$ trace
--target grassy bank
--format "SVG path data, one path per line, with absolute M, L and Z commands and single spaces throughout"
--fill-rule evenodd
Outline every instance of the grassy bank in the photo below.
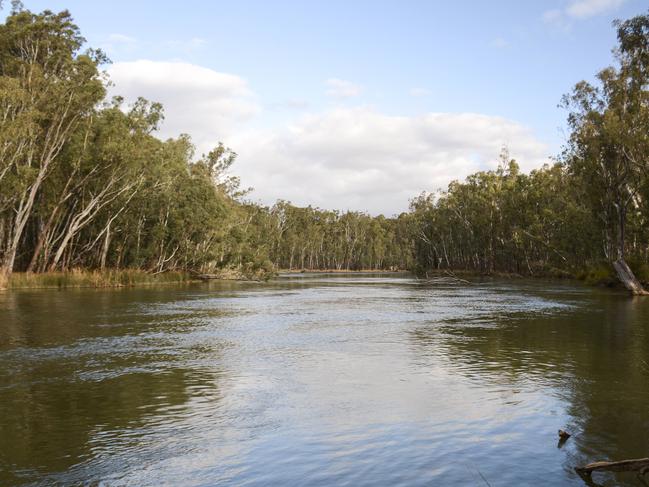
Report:
M 349 269 L 310 269 L 306 268 L 304 269 L 298 268 L 300 269 L 279 269 L 278 272 L 281 273 L 345 273 L 405 273 L 410 271 L 404 270 L 397 270 L 375 269 L 357 269 L 353 270 Z
M 61 272 L 35 273 L 12 273 L 5 287 L 10 290 L 23 289 L 56 288 L 56 289 L 75 288 L 129 287 L 133 286 L 188 282 L 194 280 L 189 274 L 181 272 L 169 272 L 154 274 L 138 270 L 127 269 L 123 270 L 84 270 L 76 269 L 71 271 Z
M 589 265 L 576 274 L 577 278 L 584 281 L 588 284 L 592 285 L 612 287 L 619 287 L 621 284 L 612 265 L 606 262 L 600 262 Z M 645 286 L 649 285 L 649 265 L 639 260 L 632 258 L 628 258 L 627 263 L 638 280 Z
M 581 281 L 590 286 L 600 287 L 623 288 L 621 283 L 611 263 L 606 261 L 590 262 L 578 268 L 560 269 L 556 268 L 536 269 L 533 274 L 524 274 L 501 272 L 480 272 L 472 270 L 449 270 L 443 269 L 429 270 L 418 275 L 423 278 L 454 276 L 469 278 L 474 277 L 491 277 L 507 279 L 525 278 L 558 279 L 565 279 Z M 632 258 L 627 260 L 627 263 L 639 281 L 645 286 L 649 286 L 649 265 Z

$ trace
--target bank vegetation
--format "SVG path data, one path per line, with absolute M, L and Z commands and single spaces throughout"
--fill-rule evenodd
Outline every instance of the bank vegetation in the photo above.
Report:
M 616 24 L 615 65 L 598 72 L 592 82 L 581 81 L 564 98 L 570 132 L 567 144 L 552 163 L 529 173 L 522 173 L 514 158 L 504 149 L 497 169 L 476 173 L 439 191 L 413 197 L 409 211 L 395 217 L 373 216 L 363 212 L 298 207 L 282 200 L 269 207 L 252 203 L 231 170 L 237 154 L 220 143 L 207 154 L 197 154 L 188 134 L 161 141 L 156 133 L 165 116 L 162 105 L 142 98 L 129 105 L 120 97 L 107 98 L 106 55 L 89 47 L 68 11 L 33 13 L 16 1 L 0 30 L 0 287 L 22 287 L 50 282 L 54 285 L 131 285 L 146 281 L 187 280 L 198 274 L 267 278 L 278 269 L 305 270 L 412 270 L 421 275 L 448 270 L 488 274 L 503 273 L 534 276 L 581 277 L 592 282 L 613 283 L 618 275 L 633 292 L 641 293 L 640 281 L 649 282 L 649 16 L 643 15 Z

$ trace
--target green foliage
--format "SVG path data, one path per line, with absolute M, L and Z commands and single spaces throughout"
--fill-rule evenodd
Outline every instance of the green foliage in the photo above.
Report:
M 568 118 L 571 134 L 564 156 L 565 163 L 574 178 L 576 184 L 583 188 L 588 208 L 596 219 L 600 221 L 604 252 L 607 259 L 614 260 L 638 253 L 638 243 L 646 247 L 646 198 L 649 146 L 649 60 L 649 15 L 635 17 L 624 22 L 616 22 L 618 42 L 618 47 L 615 51 L 616 66 L 604 69 L 598 73 L 594 84 L 583 81 L 577 84 L 571 93 L 564 97 L 564 105 L 571 110 Z M 629 241 L 634 245 L 629 248 Z
M 279 200 L 272 208 L 263 208 L 248 205 L 247 210 L 250 215 L 247 224 L 243 229 L 247 234 L 248 252 L 267 254 L 272 262 L 281 269 L 329 269 L 333 270 L 404 269 L 411 265 L 411 248 L 409 236 L 405 234 L 402 223 L 399 218 L 372 217 L 362 212 L 347 212 L 329 211 L 311 207 L 301 208 Z
M 415 240 L 415 269 L 420 273 L 442 268 L 464 269 L 483 273 L 504 272 L 535 275 L 578 275 L 589 282 L 608 284 L 616 281 L 609 262 L 624 257 L 634 263 L 633 269 L 646 279 L 649 250 L 649 135 L 649 16 L 645 15 L 616 23 L 619 45 L 615 51 L 617 66 L 604 69 L 598 74 L 596 83 L 580 82 L 563 101 L 570 110 L 568 120 L 572 133 L 559 163 L 524 175 L 504 152 L 499 170 L 473 174 L 463 182 L 451 182 L 447 191 L 438 195 L 423 194 L 411 203 Z
M 627 263 L 639 281 L 645 284 L 649 284 L 649 263 L 644 259 L 638 256 L 635 256 L 628 259 Z
M 420 274 L 447 269 L 488 274 L 576 276 L 592 283 L 608 284 L 614 279 L 609 261 L 625 256 L 642 281 L 649 278 L 649 15 L 617 23 L 616 66 L 601 70 L 595 83 L 581 82 L 564 99 L 572 135 L 558 162 L 525 174 L 505 150 L 497 170 L 477 172 L 435 194 L 424 193 L 412 200 L 410 211 L 393 218 L 296 206 L 281 200 L 270 208 L 244 201 L 247 191 L 230 172 L 237 154 L 222 144 L 198 158 L 190 138 L 185 135 L 163 141 L 155 133 L 164 117 L 162 105 L 141 98 L 128 107 L 120 97 L 105 101 L 105 78 L 99 67 L 108 60 L 101 51 L 89 49 L 68 12 L 35 14 L 15 3 L 0 32 L 0 287 L 97 285 L 124 285 L 180 278 L 189 272 L 212 273 L 227 278 L 265 279 L 278 269 L 383 270 L 411 269 Z M 10 275 L 15 270 L 30 273 Z
M 164 117 L 162 105 L 141 98 L 127 108 L 120 97 L 100 104 L 105 94 L 104 79 L 97 68 L 108 59 L 98 50 L 81 51 L 86 42 L 68 12 L 35 14 L 16 5 L 0 29 L 0 148 L 0 275 L 4 283 L 13 270 L 64 272 L 61 283 L 68 279 L 68 269 L 133 268 L 153 272 L 199 270 L 204 272 L 231 265 L 252 272 L 268 268 L 267 255 L 243 255 L 244 241 L 249 237 L 239 229 L 248 214 L 239 200 L 244 194 L 236 177 L 227 174 L 237 155 L 220 144 L 203 158 L 194 161 L 194 149 L 188 136 L 162 141 L 154 135 Z M 122 272 L 120 279 L 128 280 L 130 275 Z
M 423 194 L 411 202 L 412 223 L 415 245 L 416 271 L 421 274 L 432 269 L 460 269 L 487 274 L 499 273 L 566 276 L 566 271 L 580 262 L 598 257 L 597 248 L 593 248 L 593 240 L 597 225 L 585 207 L 580 202 L 580 193 L 566 169 L 558 164 L 533 171 L 528 175 L 519 172 L 517 164 L 504 152 L 499 170 L 475 173 L 462 182 L 451 182 L 446 192 L 437 195 Z
M 587 284 L 595 286 L 605 286 L 609 287 L 613 286 L 618 282 L 612 265 L 608 262 L 599 261 L 591 264 L 579 272 L 576 277 L 581 280 L 585 281 Z

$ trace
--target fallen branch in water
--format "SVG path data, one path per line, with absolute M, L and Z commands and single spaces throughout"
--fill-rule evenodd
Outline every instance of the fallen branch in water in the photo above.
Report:
M 557 446 L 558 448 L 562 448 L 563 446 L 571 436 L 571 434 L 566 431 L 559 429 L 558 431 L 559 441 Z
M 430 278 L 426 280 L 427 283 L 434 284 L 464 284 L 469 285 L 473 284 L 468 281 L 462 279 L 451 277 L 436 277 L 434 278 Z
M 473 285 L 473 283 L 467 280 L 458 277 L 450 271 L 447 270 L 443 272 L 446 275 L 436 277 L 428 278 L 428 274 L 426 274 L 426 282 L 433 284 L 455 284 L 459 283 L 469 285 Z
M 590 479 L 592 472 L 597 471 L 626 472 L 624 471 L 638 471 L 642 476 L 649 472 L 649 458 L 644 458 L 640 459 L 636 459 L 617 461 L 603 461 L 591 463 L 581 467 L 575 467 L 575 471 L 583 478 Z
M 448 276 L 453 279 L 457 281 L 466 284 L 471 285 L 473 284 L 469 281 L 458 277 L 452 272 L 446 269 L 445 274 Z

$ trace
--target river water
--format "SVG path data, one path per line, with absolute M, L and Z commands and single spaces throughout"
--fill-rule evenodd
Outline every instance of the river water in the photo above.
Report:
M 624 294 L 554 281 L 492 280 L 466 285 L 429 285 L 403 275 L 299 275 L 285 275 L 270 283 L 225 283 L 136 289 L 11 292 L 0 294 L 0 485 L 231 485 L 468 486 L 585 485 L 572 468 L 588 461 L 649 457 L 649 299 L 633 299 Z M 634 474 L 595 475 L 597 485 L 643 485 Z M 569 430 L 574 435 L 560 448 L 557 429 Z

